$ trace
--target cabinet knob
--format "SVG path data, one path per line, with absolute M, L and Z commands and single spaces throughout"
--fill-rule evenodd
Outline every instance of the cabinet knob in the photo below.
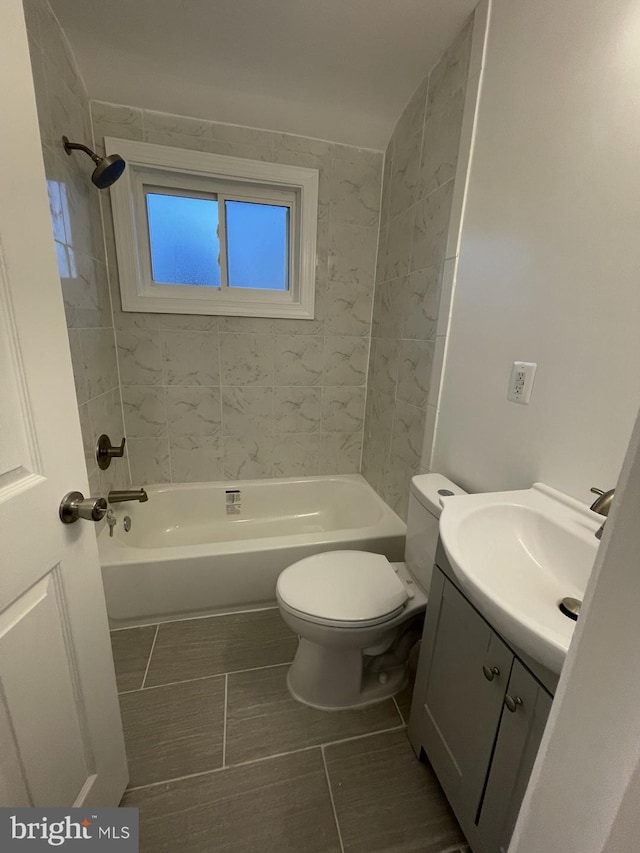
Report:
M 485 678 L 489 681 L 493 681 L 495 677 L 500 675 L 500 671 L 498 667 L 490 667 L 484 664 L 482 668 Z
M 517 710 L 518 706 L 522 706 L 524 701 L 518 696 L 512 698 L 509 694 L 505 694 L 504 703 L 509 711 L 513 713 Z

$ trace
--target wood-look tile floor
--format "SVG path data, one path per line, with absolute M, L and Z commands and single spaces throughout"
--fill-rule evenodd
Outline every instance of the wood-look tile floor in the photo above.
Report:
M 288 695 L 285 677 L 298 641 L 281 620 L 277 608 L 258 611 L 171 622 L 112 631 L 112 643 L 130 771 L 130 784 L 121 805 L 140 808 L 141 853 L 181 850 L 185 853 L 248 853 L 259 849 L 263 853 L 405 853 L 464 853 L 468 848 L 430 767 L 417 761 L 405 736 L 411 697 L 410 688 L 389 700 L 359 711 L 321 712 L 299 704 Z

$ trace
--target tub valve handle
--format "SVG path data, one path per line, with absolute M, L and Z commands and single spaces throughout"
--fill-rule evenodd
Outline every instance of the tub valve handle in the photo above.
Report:
M 96 448 L 96 458 L 100 469 L 105 470 L 109 467 L 113 458 L 122 458 L 124 455 L 124 450 L 126 442 L 126 438 L 122 438 L 120 445 L 116 446 L 112 445 L 108 434 L 101 434 L 98 440 Z

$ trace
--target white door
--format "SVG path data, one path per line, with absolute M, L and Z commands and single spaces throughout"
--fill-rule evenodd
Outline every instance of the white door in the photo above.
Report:
M 58 518 L 58 506 L 65 492 L 88 489 L 59 279 L 55 261 L 25 27 L 20 0 L 4 0 L 0 5 L 0 116 L 0 477 L 0 806 L 117 806 L 127 782 L 127 769 L 93 522 L 83 521 L 64 526 Z

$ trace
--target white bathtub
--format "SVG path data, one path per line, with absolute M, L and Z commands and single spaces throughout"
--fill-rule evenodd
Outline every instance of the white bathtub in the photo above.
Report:
M 105 527 L 98 540 L 109 617 L 114 625 L 128 625 L 192 615 L 256 608 L 274 602 L 276 578 L 285 567 L 302 558 L 323 551 L 350 548 L 382 553 L 393 561 L 403 559 L 406 525 L 380 498 L 359 474 L 214 483 L 148 486 L 148 503 L 127 502 L 117 505 L 114 510 L 118 521 L 111 539 Z M 123 519 L 128 515 L 131 519 L 131 531 L 125 533 Z

